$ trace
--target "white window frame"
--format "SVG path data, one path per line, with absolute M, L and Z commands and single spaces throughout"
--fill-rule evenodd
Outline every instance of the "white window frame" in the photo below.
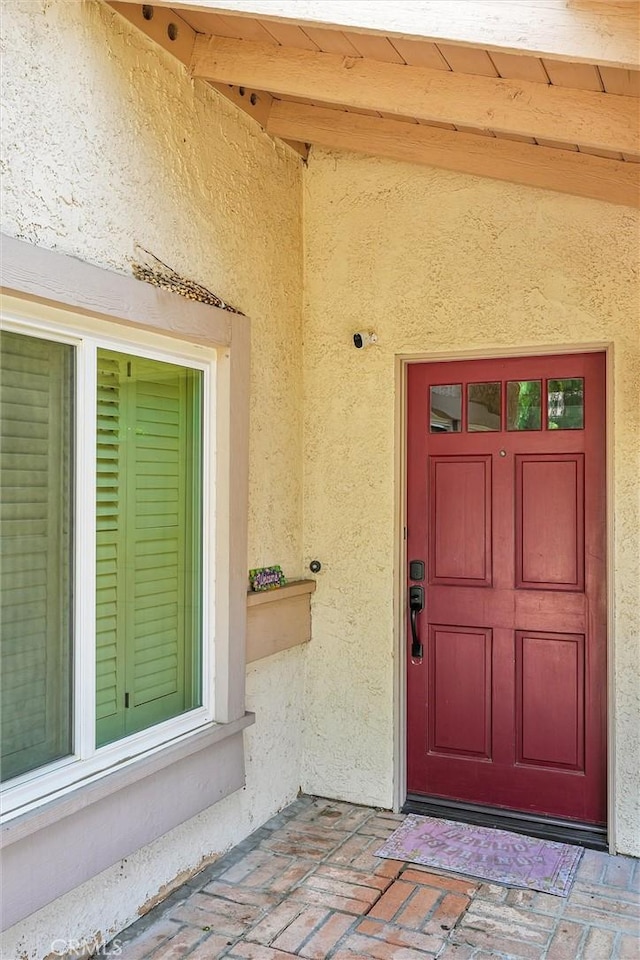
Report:
M 160 334 L 125 329 L 111 322 L 81 317 L 38 305 L 26 308 L 5 302 L 1 323 L 4 330 L 73 346 L 75 355 L 74 442 L 73 623 L 73 753 L 14 778 L 2 785 L 2 808 L 6 817 L 33 807 L 53 794 L 58 796 L 79 783 L 153 751 L 214 721 L 215 673 L 214 623 L 215 619 L 215 543 L 216 490 L 215 411 L 216 350 L 206 346 L 180 343 Z M 95 670 L 96 510 L 96 366 L 99 347 L 132 355 L 176 364 L 203 372 L 203 443 L 202 512 L 203 522 L 202 613 L 202 706 L 101 747 L 96 747 Z

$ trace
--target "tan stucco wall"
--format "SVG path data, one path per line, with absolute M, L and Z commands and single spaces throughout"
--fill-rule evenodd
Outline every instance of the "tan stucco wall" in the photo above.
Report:
M 619 851 L 640 854 L 639 768 L 640 752 L 640 309 L 638 279 L 639 217 L 630 209 L 430 169 L 362 157 L 314 152 L 305 179 L 305 513 L 305 553 L 323 561 L 313 608 L 313 640 L 308 666 L 304 790 L 388 807 L 392 802 L 394 627 L 394 565 L 395 355 L 432 355 L 567 344 L 613 344 L 615 457 L 613 558 L 615 583 L 616 837 Z M 355 330 L 377 331 L 380 343 L 360 352 L 350 342 Z
M 259 565 L 279 561 L 289 576 L 299 574 L 301 502 L 299 467 L 301 432 L 300 405 L 301 268 L 301 162 L 290 149 L 275 145 L 255 124 L 209 87 L 189 80 L 184 68 L 107 7 L 95 2 L 52 3 L 47 0 L 13 0 L 4 11 L 3 96 L 6 106 L 2 138 L 2 231 L 8 234 L 128 274 L 137 243 L 183 274 L 207 286 L 252 318 L 252 409 L 249 559 Z
M 8 234 L 127 274 L 136 243 L 236 305 L 252 318 L 252 379 L 251 386 L 249 566 L 280 562 L 289 577 L 301 575 L 301 283 L 301 161 L 284 146 L 277 147 L 255 124 L 203 84 L 191 82 L 182 66 L 160 51 L 106 6 L 93 2 L 12 1 L 3 11 L 2 231 Z M 51 941 L 108 937 L 136 917 L 138 908 L 182 872 L 238 842 L 296 795 L 300 781 L 302 690 L 306 649 L 298 648 L 252 666 L 248 671 L 247 704 L 258 720 L 246 735 L 247 787 L 13 928 L 3 938 L 3 957 L 39 957 L 49 954 Z

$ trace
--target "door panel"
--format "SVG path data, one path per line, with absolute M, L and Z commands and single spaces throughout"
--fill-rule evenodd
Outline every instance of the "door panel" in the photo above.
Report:
M 476 585 L 488 585 L 491 581 L 491 462 L 489 457 L 430 457 L 430 504 L 432 536 L 431 545 L 430 582 L 452 584 L 472 582 Z
M 408 788 L 412 793 L 596 823 L 606 821 L 605 691 L 606 637 L 605 503 L 604 498 L 605 431 L 604 354 L 413 365 L 408 372 L 408 559 L 426 560 L 425 607 L 417 619 L 425 656 L 408 663 Z
M 516 551 L 517 563 L 516 586 L 577 591 L 584 590 L 584 454 L 573 455 L 516 456 Z
M 491 746 L 491 631 L 486 629 L 475 630 L 453 627 L 445 628 L 432 626 L 429 645 L 431 674 L 437 679 L 434 685 L 434 696 L 430 699 L 429 748 L 431 752 L 489 758 Z
M 567 769 L 584 770 L 584 636 L 540 634 L 534 635 L 530 632 L 516 632 L 516 690 L 517 762 L 542 766 L 561 766 Z

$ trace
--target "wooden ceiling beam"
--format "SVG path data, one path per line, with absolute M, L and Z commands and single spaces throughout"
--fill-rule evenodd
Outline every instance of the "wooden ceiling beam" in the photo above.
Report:
M 184 64 L 189 67 L 196 35 L 196 31 L 174 11 L 162 5 L 158 6 L 145 5 L 141 3 L 121 2 L 121 0 L 108 0 L 108 5 L 134 26 Z
M 192 75 L 218 83 L 244 84 L 255 89 L 269 90 L 273 95 L 315 100 L 385 113 L 494 131 L 499 133 L 575 143 L 592 148 L 638 153 L 640 141 L 640 112 L 637 99 L 597 92 L 556 87 L 530 81 L 468 75 L 428 68 L 262 44 L 247 41 L 196 35 L 191 66 Z
M 526 54 L 554 59 L 592 63 L 633 70 L 640 68 L 640 5 L 637 0 L 465 0 L 455 3 L 450 0 L 396 0 L 386 3 L 369 0 L 264 0 L 155 0 L 160 4 L 186 10 L 226 14 L 294 25 L 326 28 L 470 46 L 516 54 Z
M 274 100 L 267 124 L 267 130 L 277 136 L 303 140 L 330 149 L 362 153 L 516 183 L 634 207 L 640 206 L 640 165 L 503 139 L 489 138 L 404 122 L 360 115 L 302 104 Z
M 265 129 L 273 99 L 272 94 L 255 91 L 244 86 L 234 86 L 226 84 L 213 83 L 209 84 L 223 96 L 254 119 Z

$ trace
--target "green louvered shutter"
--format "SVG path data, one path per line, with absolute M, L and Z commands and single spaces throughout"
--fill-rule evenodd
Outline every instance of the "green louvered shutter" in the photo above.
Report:
M 99 422 L 98 466 L 105 483 L 98 490 L 98 599 L 97 679 L 99 745 L 176 716 L 200 703 L 200 624 L 201 484 L 200 373 L 179 366 L 99 350 Z
M 2 500 L 0 593 L 2 693 L 1 700 L 2 780 L 7 780 L 69 754 L 72 749 L 71 666 L 72 440 L 73 346 L 4 331 L 0 335 L 1 438 L 0 443 Z
M 96 550 L 96 712 L 98 745 L 120 738 L 125 732 L 124 698 L 125 690 L 125 597 L 124 590 L 126 574 L 126 507 L 124 482 L 127 472 L 127 452 L 125 423 L 127 419 L 126 392 L 121 389 L 123 358 L 99 350 L 97 367 Z

